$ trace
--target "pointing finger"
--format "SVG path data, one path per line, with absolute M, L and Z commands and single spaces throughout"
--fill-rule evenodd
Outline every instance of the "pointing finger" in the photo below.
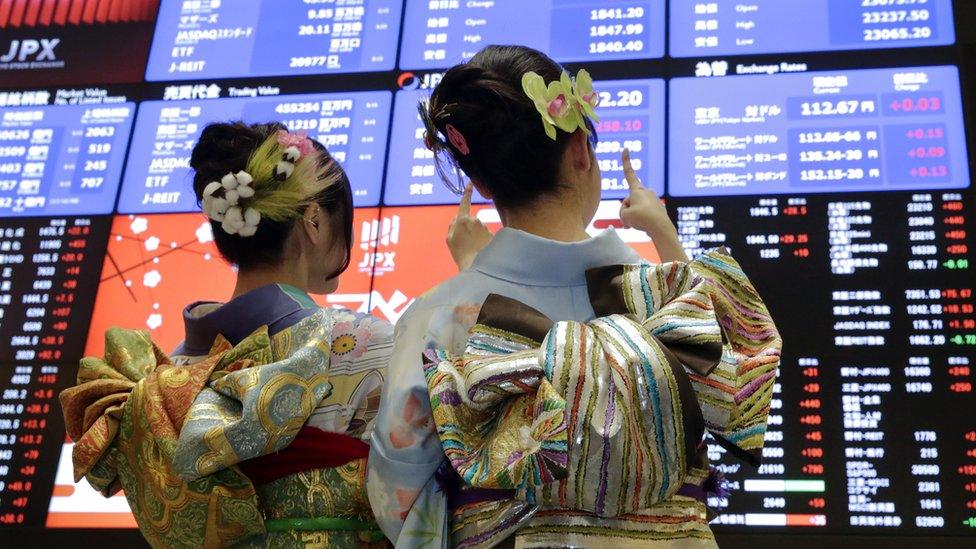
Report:
M 624 175 L 630 190 L 632 191 L 643 188 L 643 186 L 639 178 L 636 174 L 632 166 L 630 153 L 629 149 L 624 149 L 622 156 Z
M 458 217 L 469 217 L 470 215 L 473 190 L 473 183 L 469 181 L 465 188 L 461 198 L 458 214 Z

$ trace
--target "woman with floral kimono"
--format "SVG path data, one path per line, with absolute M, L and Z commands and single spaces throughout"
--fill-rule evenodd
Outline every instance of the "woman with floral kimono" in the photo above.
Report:
M 333 292 L 350 259 L 353 205 L 349 179 L 321 144 L 278 124 L 218 124 L 205 128 L 191 156 L 196 195 L 210 221 L 216 246 L 225 259 L 238 267 L 236 287 L 229 303 L 199 302 L 185 308 L 185 342 L 169 357 L 142 332 L 113 329 L 106 334 L 106 357 L 83 359 L 76 386 L 61 395 L 69 435 L 75 442 L 73 457 L 76 481 L 83 477 L 107 497 L 122 488 L 143 534 L 154 547 L 362 547 L 387 545 L 373 518 L 365 492 L 367 449 L 391 348 L 392 327 L 388 322 L 347 310 L 320 308 L 308 295 Z
M 378 524 L 398 547 L 650 547 L 715 547 L 704 504 L 720 483 L 708 466 L 703 432 L 746 461 L 757 464 L 782 342 L 760 298 L 735 261 L 722 249 L 689 261 L 658 197 L 639 183 L 625 150 L 623 160 L 631 193 L 620 209 L 624 224 L 648 232 L 666 263 L 655 266 L 643 261 L 611 229 L 591 239 L 585 230 L 600 204 L 601 177 L 595 154 L 598 95 L 586 70 L 572 78 L 544 54 L 521 46 L 491 46 L 447 72 L 420 111 L 442 177 L 459 193 L 462 170 L 481 194 L 494 201 L 504 226 L 478 254 L 468 247 L 451 246 L 456 261 L 469 268 L 417 299 L 398 323 L 389 373 L 372 439 L 367 489 Z M 467 187 L 451 237 L 486 242 L 486 228 L 468 214 L 471 186 Z

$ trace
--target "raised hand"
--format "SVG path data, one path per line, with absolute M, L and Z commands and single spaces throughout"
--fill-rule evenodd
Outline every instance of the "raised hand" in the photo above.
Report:
M 687 261 L 688 259 L 681 245 L 675 227 L 658 195 L 651 189 L 644 186 L 632 167 L 629 149 L 625 149 L 622 154 L 624 173 L 630 192 L 628 197 L 621 202 L 620 218 L 625 227 L 637 229 L 645 232 L 651 237 L 664 261 Z
M 653 233 L 673 227 L 666 210 L 658 195 L 651 189 L 644 186 L 632 167 L 629 149 L 625 149 L 622 154 L 624 173 L 630 192 L 629 196 L 621 202 L 620 217 L 626 228 L 634 228 L 649 233 Z
M 493 235 L 483 223 L 471 214 L 471 205 L 473 190 L 473 185 L 469 182 L 463 193 L 457 214 L 448 231 L 447 243 L 453 259 L 458 266 L 459 270 L 465 270 L 469 268 L 477 255 L 491 240 Z

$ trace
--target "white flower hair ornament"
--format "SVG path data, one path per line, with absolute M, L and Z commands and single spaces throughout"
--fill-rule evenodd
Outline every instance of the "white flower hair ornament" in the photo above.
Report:
M 255 208 L 241 206 L 241 200 L 251 199 L 255 194 L 253 177 L 245 171 L 240 171 L 236 173 L 229 173 L 222 177 L 220 181 L 214 181 L 208 184 L 204 189 L 202 202 L 203 210 L 211 220 L 221 223 L 222 230 L 229 234 L 235 234 L 241 237 L 249 237 L 255 235 L 262 216 Z

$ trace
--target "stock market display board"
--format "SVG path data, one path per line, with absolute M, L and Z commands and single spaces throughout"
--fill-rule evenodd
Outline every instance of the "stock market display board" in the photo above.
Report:
M 0 532 L 135 527 L 122 495 L 104 499 L 85 483 L 75 484 L 57 394 L 73 382 L 81 356 L 103 353 L 103 333 L 112 324 L 144 329 L 168 351 L 182 339 L 181 307 L 198 299 L 226 300 L 236 273 L 217 254 L 209 224 L 199 212 L 191 186 L 190 153 L 203 127 L 214 120 L 280 121 L 323 142 L 351 176 L 355 205 L 353 260 L 336 293 L 319 298 L 321 304 L 346 307 L 396 321 L 420 294 L 456 272 L 443 238 L 459 200 L 440 182 L 416 109 L 447 68 L 492 43 L 519 43 L 541 49 L 573 70 L 585 67 L 593 74 L 600 97 L 597 154 L 604 198 L 588 232 L 613 228 L 648 261 L 659 260 L 654 244 L 643 232 L 624 229 L 617 213 L 626 191 L 619 154 L 628 147 L 640 178 L 662 196 L 689 254 L 722 245 L 732 250 L 763 294 L 786 340 L 762 465 L 756 469 L 727 458 L 721 445 L 709 445 L 710 459 L 729 481 L 730 495 L 711 498 L 716 532 L 976 538 L 976 285 L 973 164 L 976 46 L 962 42 L 962 30 L 973 25 L 951 0 L 538 0 L 142 0 L 129 2 L 20 0 L 0 2 Z M 494 231 L 501 227 L 500 215 L 487 200 L 476 196 L 475 214 Z

